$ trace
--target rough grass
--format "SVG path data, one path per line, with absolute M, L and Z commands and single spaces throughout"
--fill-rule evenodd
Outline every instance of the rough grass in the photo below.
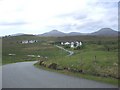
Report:
M 85 50 L 75 51 L 74 49 L 75 54 L 74 55 L 69 57 L 67 56 L 63 57 L 59 56 L 52 58 L 47 61 L 46 62 L 47 66 L 48 65 L 51 63 L 56 63 L 62 67 L 62 68 L 67 67 L 73 69 L 82 70 L 86 73 L 88 74 L 95 75 L 106 76 L 113 77 L 117 78 L 118 76 L 118 65 L 114 65 L 114 64 L 118 64 L 118 53 L 115 51 L 107 52 L 109 51 L 97 51 L 93 50 L 85 51 L 87 50 L 83 51 Z M 96 59 L 95 57 L 96 55 Z
M 61 57 L 61 54 L 62 56 L 64 54 L 65 55 L 68 53 L 64 52 L 63 53 L 63 54 L 61 52 L 61 50 L 55 47 L 47 42 L 48 40 L 49 42 L 50 38 L 46 39 L 48 38 L 44 38 L 44 41 L 43 38 L 39 37 L 36 37 L 35 39 L 35 35 L 33 39 L 33 36 L 22 36 L 20 37 L 11 37 L 3 38 L 3 50 L 2 54 L 3 60 L 2 59 L 3 63 L 2 61 L 3 64 L 12 63 L 24 61 L 38 60 L 41 58 L 33 57 L 29 57 L 26 55 L 35 55 L 35 56 L 39 55 L 43 57 L 53 58 L 54 57 L 58 55 Z M 31 40 L 32 38 L 33 40 L 36 39 L 40 41 L 38 43 L 30 44 L 21 44 L 20 41 L 23 40 Z M 15 56 L 11 56 L 7 54 L 16 54 Z M 52 38 L 51 41 L 53 40 Z
M 75 73 L 74 71 L 74 73 L 72 72 L 67 71 L 63 70 L 56 70 L 48 68 L 41 66 L 37 63 L 33 65 L 35 66 L 35 67 L 46 70 L 59 73 L 67 75 L 76 77 L 81 78 L 90 79 L 88 80 L 93 80 L 105 83 L 112 84 L 117 86 L 118 84 L 118 80 L 113 78 L 108 78 L 95 76 L 88 74 Z
M 97 78 L 94 80 L 102 81 L 110 83 L 115 84 L 117 83 L 117 79 L 114 78 L 118 77 L 118 48 L 117 43 L 118 45 L 117 38 L 115 37 L 91 37 L 93 36 L 87 37 L 89 36 L 83 37 L 64 37 L 58 38 L 48 37 L 50 38 L 45 37 L 27 36 L 20 36 L 16 37 L 7 37 L 3 38 L 3 45 L 2 51 L 3 49 L 2 56 L 2 62 L 3 64 L 19 62 L 28 61 L 40 60 L 44 60 L 46 64 L 55 63 L 57 63 L 61 68 L 68 67 L 72 69 L 84 70 L 85 74 L 75 73 L 70 72 L 66 71 L 58 71 L 64 73 L 71 74 L 77 76 L 84 77 L 92 79 Z M 54 42 L 61 41 L 65 41 L 69 40 L 76 40 L 83 41 L 84 46 L 83 48 L 79 50 L 69 49 L 75 52 L 75 54 L 69 57 L 67 55 L 68 53 L 54 46 Z M 20 44 L 19 42 L 22 40 L 39 40 L 39 42 L 32 44 Z M 29 57 L 26 55 L 34 55 L 36 56 L 39 55 L 43 57 Z M 17 54 L 14 56 L 10 56 L 7 54 Z M 107 48 L 111 49 L 108 52 Z M 45 58 L 46 56 L 47 58 L 47 59 Z

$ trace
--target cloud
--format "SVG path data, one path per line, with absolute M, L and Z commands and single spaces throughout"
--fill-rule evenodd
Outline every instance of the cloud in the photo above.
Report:
M 86 6 L 86 8 L 81 11 L 80 9 L 80 11 L 76 13 L 76 12 L 68 14 L 67 14 L 60 16 L 62 20 L 62 17 L 67 23 L 68 24 L 64 23 L 65 24 L 61 26 L 64 26 L 64 31 L 65 31 L 69 32 L 73 30 L 75 31 L 84 32 L 88 33 L 86 32 L 91 32 L 96 31 L 102 28 L 107 27 L 114 29 L 114 30 L 118 30 L 118 6 L 117 8 L 118 3 L 116 2 L 96 2 L 94 3 L 88 5 L 90 6 Z M 68 21 L 70 22 L 67 22 Z M 63 27 L 62 28 L 63 30 Z
M 11 26 L 11 25 L 13 26 L 16 25 L 14 26 L 19 25 L 23 25 L 28 23 L 22 22 L 2 22 L 1 24 L 0 22 L 0 26 Z
M 36 34 L 43 33 L 49 31 L 53 29 L 57 29 L 64 32 L 72 32 L 76 31 L 83 32 L 92 32 L 104 27 L 108 27 L 117 30 L 118 24 L 118 10 L 117 4 L 118 6 L 118 0 L 1 0 L 0 3 L 0 34 L 3 35 L 20 32 L 18 33 L 25 33 Z

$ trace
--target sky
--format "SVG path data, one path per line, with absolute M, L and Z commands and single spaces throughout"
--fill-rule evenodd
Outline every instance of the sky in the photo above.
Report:
M 58 30 L 66 33 L 71 32 L 91 33 L 92 32 L 97 31 L 102 28 L 111 28 L 115 30 L 118 30 L 118 1 L 120 0 L 0 0 L 0 36 L 8 35 L 17 33 L 34 34 L 40 34 L 51 31 L 52 30 Z

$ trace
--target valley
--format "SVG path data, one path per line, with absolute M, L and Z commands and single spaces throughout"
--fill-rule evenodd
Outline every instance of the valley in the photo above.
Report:
M 38 61 L 38 63 L 35 64 L 36 67 L 41 68 L 47 69 L 47 68 L 51 70 L 64 73 L 64 74 L 91 79 L 99 81 L 113 84 L 117 84 L 119 76 L 118 75 L 118 38 L 114 36 L 89 36 L 75 36 L 55 37 L 43 37 L 31 35 L 19 35 L 21 36 L 17 36 L 3 37 L 3 52 L 2 56 L 3 60 L 2 61 L 3 65 L 6 64 L 19 62 Z M 60 42 L 64 42 L 66 41 L 81 41 L 83 42 L 83 46 L 79 49 L 66 48 L 62 46 L 61 47 L 74 52 L 74 54 L 70 56 L 66 56 L 69 54 L 66 51 L 55 46 L 58 45 L 60 46 Z M 39 42 L 23 44 L 20 42 L 24 40 L 36 40 Z M 48 67 L 52 64 L 55 63 L 56 65 L 56 67 L 54 68 L 50 68 Z M 41 61 L 45 63 L 43 64 L 39 64 L 39 61 Z

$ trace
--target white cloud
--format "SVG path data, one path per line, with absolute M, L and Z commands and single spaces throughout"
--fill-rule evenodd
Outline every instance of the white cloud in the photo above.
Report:
M 3 35 L 21 32 L 22 33 L 27 33 L 36 34 L 43 33 L 52 29 L 56 29 L 67 32 L 73 31 L 90 32 L 94 31 L 100 29 L 98 28 L 109 27 L 115 29 L 117 29 L 117 24 L 118 26 L 117 19 L 118 19 L 117 14 L 117 4 L 118 0 L 1 0 L 0 3 L 0 34 Z

